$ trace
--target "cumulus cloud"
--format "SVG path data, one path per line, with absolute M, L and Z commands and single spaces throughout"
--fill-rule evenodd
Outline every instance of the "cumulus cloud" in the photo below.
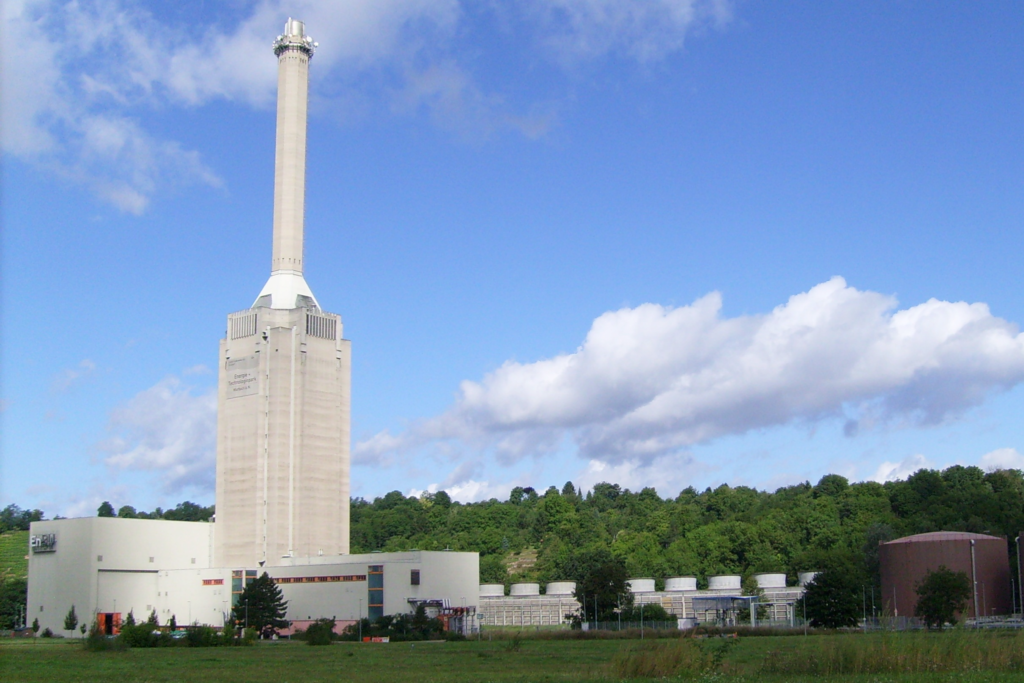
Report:
M 100 444 L 105 464 L 116 469 L 147 471 L 157 473 L 165 492 L 177 492 L 189 487 L 211 492 L 214 487 L 216 439 L 216 394 L 213 390 L 197 393 L 174 377 L 170 377 L 141 392 L 111 413 L 108 428 L 114 435 Z
M 18 49 L 2 51 L 3 90 L 17 95 L 0 100 L 3 150 L 71 181 L 85 185 L 104 200 L 128 213 L 142 213 L 158 189 L 194 184 L 220 185 L 221 181 L 195 151 L 183 149 L 178 142 L 160 139 L 147 132 L 131 112 L 141 101 L 151 102 L 158 77 L 167 68 L 164 52 L 171 48 L 169 36 L 146 15 L 111 2 L 81 2 L 61 3 L 51 0 L 14 0 L 3 5 L 3 33 L 6 44 L 18 43 Z
M 990 452 L 982 456 L 979 463 L 982 468 L 990 472 L 1002 469 L 1015 469 L 1024 470 L 1024 456 L 1014 448 L 1002 448 Z
M 917 454 L 905 458 L 899 462 L 882 462 L 870 480 L 880 483 L 905 479 L 922 469 L 934 469 L 935 465 L 923 455 Z
M 582 458 L 612 464 L 630 462 L 643 465 L 716 438 L 792 423 L 809 423 L 840 418 L 851 424 L 935 425 L 959 415 L 991 395 L 1024 381 L 1024 339 L 1015 325 L 992 315 L 986 305 L 933 300 L 899 311 L 894 297 L 854 289 L 838 276 L 788 300 L 768 314 L 723 318 L 717 292 L 678 309 L 650 303 L 598 316 L 578 350 L 531 363 L 508 362 L 479 381 L 464 381 L 453 407 L 397 436 L 384 432 L 356 448 L 377 458 L 423 445 L 458 442 L 493 451 L 508 460 L 547 453 L 569 438 Z
M 688 455 L 668 455 L 648 461 L 636 460 L 628 460 L 612 464 L 599 460 L 590 460 L 585 468 L 572 481 L 583 490 L 592 490 L 595 484 L 603 482 L 611 482 L 632 490 L 640 490 L 646 487 L 655 488 L 661 496 L 671 496 L 690 485 L 694 480 L 711 474 L 716 468 L 701 462 Z
M 92 189 L 99 197 L 126 212 L 140 214 L 161 191 L 196 184 L 218 187 L 223 181 L 198 152 L 148 131 L 142 122 L 153 109 L 199 106 L 218 99 L 264 108 L 273 103 L 276 87 L 276 66 L 268 50 L 288 15 L 302 18 L 321 45 L 316 55 L 314 88 L 338 102 L 353 98 L 335 94 L 367 87 L 372 98 L 387 100 L 395 112 L 426 110 L 436 125 L 474 138 L 509 129 L 533 138 L 543 134 L 555 120 L 553 106 L 528 105 L 525 113 L 515 113 L 500 94 L 487 92 L 464 67 L 462 44 L 487 31 L 480 24 L 508 11 L 525 20 L 513 23 L 558 58 L 571 54 L 582 60 L 616 52 L 647 62 L 679 49 L 686 34 L 698 26 L 724 22 L 730 14 L 725 0 L 534 0 L 503 10 L 465 12 L 466 0 L 341 0 L 329 3 L 306 0 L 261 0 L 251 5 L 182 15 L 178 23 L 159 20 L 138 4 L 123 0 L 10 0 L 2 5 L 2 33 L 5 44 L 19 46 L 0 55 L 4 92 L 18 94 L 0 99 L 2 151 Z M 482 46 L 473 44 L 467 54 L 478 54 Z

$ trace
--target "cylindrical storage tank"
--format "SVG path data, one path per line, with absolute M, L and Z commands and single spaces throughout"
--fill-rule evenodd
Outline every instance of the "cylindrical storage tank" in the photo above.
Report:
M 720 575 L 716 576 L 712 576 L 708 578 L 709 590 L 722 590 L 739 591 L 742 587 L 742 580 L 740 576 L 736 575 Z
M 517 597 L 538 596 L 540 593 L 540 587 L 538 583 L 517 583 L 511 585 L 510 595 Z
M 782 573 L 759 573 L 753 575 L 759 589 L 786 588 L 786 574 Z
M 813 571 L 807 571 L 803 572 L 798 572 L 798 582 L 801 587 L 805 587 L 814 580 L 814 578 L 821 572 Z
M 665 587 L 665 591 L 670 592 L 693 591 L 697 590 L 697 577 L 687 576 L 685 577 L 674 577 L 666 579 Z
M 987 617 L 1012 614 L 1008 546 L 1005 538 L 966 532 L 931 532 L 902 538 L 880 544 L 879 551 L 883 613 L 907 617 L 914 616 L 918 597 L 914 587 L 929 574 L 944 565 L 953 572 L 963 572 L 973 587 L 962 618 Z
M 627 581 L 627 589 L 632 593 L 646 593 L 655 591 L 655 580 L 651 578 L 636 578 Z
M 576 584 L 575 582 L 551 582 L 546 585 L 545 592 L 546 595 L 559 596 L 572 596 L 575 590 Z
M 503 584 L 481 584 L 479 590 L 480 597 L 503 597 L 505 594 L 505 589 Z

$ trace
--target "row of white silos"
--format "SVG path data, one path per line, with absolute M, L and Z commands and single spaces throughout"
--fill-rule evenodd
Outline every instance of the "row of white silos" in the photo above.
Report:
M 545 585 L 545 596 L 571 597 L 575 590 L 575 582 L 561 581 L 563 582 L 551 582 Z M 532 597 L 540 595 L 540 583 L 516 583 L 511 585 L 509 595 L 513 597 Z M 504 584 L 480 584 L 480 597 L 502 597 L 506 594 Z
M 737 591 L 742 589 L 742 577 L 738 575 L 716 575 L 708 577 L 708 590 L 717 591 Z M 667 577 L 664 588 L 665 592 L 697 591 L 697 578 L 693 576 Z M 753 575 L 759 589 L 771 589 L 786 588 L 786 573 L 759 573 Z M 575 590 L 576 582 L 566 581 L 546 583 L 544 595 L 555 596 L 572 596 Z M 540 583 L 516 583 L 511 585 L 509 595 L 513 597 L 531 597 L 540 595 Z M 627 581 L 628 590 L 632 593 L 648 593 L 655 592 L 655 578 L 635 578 Z M 505 597 L 505 584 L 480 584 L 480 597 Z M 799 585 L 803 587 L 813 580 L 818 572 L 798 572 Z
M 738 575 L 715 575 L 708 577 L 708 590 L 719 591 L 736 591 L 742 589 L 742 577 Z M 759 589 L 772 589 L 787 588 L 786 573 L 760 573 L 752 575 Z M 665 592 L 697 591 L 697 578 L 693 576 L 667 577 L 664 588 Z M 651 578 L 635 578 L 627 581 L 628 590 L 633 593 L 642 593 L 655 592 L 655 580 Z M 798 572 L 799 586 L 804 587 L 813 580 L 818 572 Z

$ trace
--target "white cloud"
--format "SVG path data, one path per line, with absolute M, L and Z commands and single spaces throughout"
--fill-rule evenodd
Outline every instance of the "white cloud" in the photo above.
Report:
M 156 75 L 164 70 L 163 53 L 170 47 L 162 29 L 141 12 L 123 8 L 115 2 L 82 2 L 58 3 L 52 0 L 16 0 L 4 4 L 2 25 L 5 44 L 17 44 L 19 49 L 2 51 L 3 89 L 8 94 L 0 103 L 4 151 L 89 188 L 106 201 L 129 213 L 141 213 L 158 190 L 196 183 L 218 186 L 221 182 L 195 151 L 185 150 L 176 142 L 158 139 L 147 132 L 128 111 L 141 102 L 152 102 Z
M 319 102 L 343 102 L 358 98 L 336 93 L 362 89 L 391 102 L 395 111 L 428 111 L 436 125 L 474 138 L 509 129 L 535 138 L 551 127 L 556 106 L 535 104 L 517 115 L 499 94 L 485 92 L 460 62 L 471 62 L 485 46 L 473 44 L 466 54 L 463 43 L 487 32 L 473 22 L 499 21 L 508 12 L 523 20 L 512 24 L 543 44 L 552 46 L 555 58 L 590 59 L 613 53 L 649 63 L 681 48 L 685 35 L 701 26 L 721 24 L 729 18 L 729 4 L 723 0 L 534 0 L 508 8 L 491 5 L 491 12 L 463 12 L 467 0 L 340 0 L 328 3 L 311 0 L 261 0 L 251 5 L 224 9 L 219 15 L 233 18 L 205 21 L 203 12 L 186 14 L 188 23 L 163 23 L 139 5 L 125 0 L 8 0 L 2 7 L 2 37 L 5 45 L 18 45 L 0 54 L 5 96 L 0 101 L 2 151 L 83 185 L 122 211 L 139 214 L 163 191 L 192 184 L 219 186 L 222 181 L 199 153 L 150 132 L 141 122 L 154 109 L 200 106 L 216 99 L 265 108 L 274 101 L 277 68 L 269 48 L 288 15 L 303 19 L 320 45 L 313 63 L 315 92 L 334 92 Z
M 1024 470 L 1024 456 L 1014 448 L 1002 448 L 990 452 L 982 456 L 979 463 L 982 468 L 990 472 L 1002 469 L 1015 469 Z
M 507 499 L 510 491 L 516 486 L 527 486 L 524 482 L 529 475 L 522 474 L 509 481 L 499 482 L 477 479 L 484 468 L 484 464 L 481 459 L 463 461 L 441 483 L 432 483 L 423 490 L 413 488 L 408 495 L 418 497 L 425 493 L 435 493 L 443 490 L 454 500 L 466 503 L 492 499 Z
M 909 456 L 898 463 L 886 462 L 881 463 L 870 480 L 880 483 L 905 479 L 922 469 L 935 469 L 935 465 L 924 456 L 920 454 Z
M 649 462 L 630 460 L 612 464 L 598 460 L 590 460 L 584 470 L 571 480 L 582 490 L 592 490 L 595 484 L 603 482 L 618 484 L 623 488 L 638 491 L 646 487 L 653 487 L 663 497 L 676 495 L 700 477 L 705 477 L 717 468 L 699 462 L 691 456 L 663 456 Z
M 396 436 L 383 432 L 355 451 L 373 451 L 376 458 L 425 444 L 464 443 L 478 449 L 491 449 L 509 459 L 548 453 L 566 437 L 574 441 L 581 457 L 612 464 L 629 462 L 647 464 L 698 443 L 785 424 L 844 418 L 851 424 L 936 425 L 979 404 L 989 395 L 1024 381 L 1024 338 L 1013 324 L 991 315 L 986 305 L 931 301 L 899 311 L 892 296 L 855 290 L 838 277 L 795 296 L 766 315 L 723 318 L 717 292 L 679 309 L 650 304 L 606 313 L 597 318 L 578 350 L 532 363 L 508 362 L 479 381 L 463 381 L 458 399 L 449 410 Z
M 175 492 L 191 486 L 204 491 L 213 491 L 215 474 L 216 427 L 216 393 L 212 390 L 197 394 L 174 377 L 170 377 L 141 392 L 111 413 L 108 429 L 115 434 L 100 445 L 100 450 L 106 453 L 103 461 L 112 468 L 157 472 L 165 491 Z

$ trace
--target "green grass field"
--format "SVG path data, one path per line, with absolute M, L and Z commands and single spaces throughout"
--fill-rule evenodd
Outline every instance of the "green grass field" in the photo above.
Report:
M 326 647 L 310 647 L 302 643 L 266 643 L 250 648 L 164 648 L 92 653 L 71 640 L 0 641 L 0 679 L 9 683 L 92 681 L 100 680 L 161 682 L 199 680 L 205 683 L 345 681 L 361 682 L 384 681 L 390 683 L 443 681 L 492 682 L 653 680 L 760 681 L 840 681 L 852 683 L 985 682 L 1024 681 L 1024 672 L 977 670 L 970 661 L 959 662 L 968 670 L 872 673 L 851 675 L 764 673 L 765 661 L 808 661 L 824 650 L 849 648 L 869 653 L 885 644 L 880 636 L 843 635 L 835 636 L 745 637 L 727 648 L 718 671 L 668 677 L 624 678 L 618 673 L 623 662 L 634 663 L 638 655 L 658 655 L 660 648 L 676 646 L 672 641 L 647 642 L 616 640 L 523 640 L 517 652 L 506 641 L 368 644 L 339 643 Z M 905 648 L 890 636 L 889 646 L 905 652 L 919 651 L 921 645 L 942 649 L 957 641 L 944 634 L 921 634 Z M 1024 639 L 1010 635 L 996 649 L 1019 649 Z
M 10 578 L 27 578 L 28 563 L 27 559 L 29 531 L 10 531 L 0 535 L 0 581 Z

